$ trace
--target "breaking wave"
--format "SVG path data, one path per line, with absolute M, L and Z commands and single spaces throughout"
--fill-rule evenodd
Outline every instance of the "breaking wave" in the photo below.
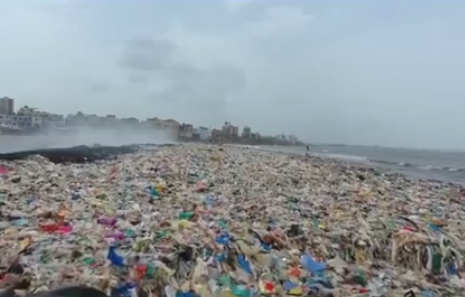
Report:
M 417 164 L 409 162 L 394 162 L 376 159 L 368 159 L 369 161 L 370 162 L 378 164 L 382 164 L 391 165 L 402 167 L 409 168 L 426 171 L 448 172 L 451 173 L 465 173 L 465 168 L 456 167 L 442 166 L 427 165 L 421 164 Z
M 339 154 L 327 153 L 312 153 L 310 154 L 314 156 L 321 157 L 335 159 L 346 161 L 357 162 L 368 162 L 370 161 L 367 157 L 354 155 Z

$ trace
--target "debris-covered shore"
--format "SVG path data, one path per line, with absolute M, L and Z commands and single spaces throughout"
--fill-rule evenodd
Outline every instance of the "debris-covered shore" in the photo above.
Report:
M 30 293 L 79 284 L 93 287 L 113 296 L 153 295 L 174 297 L 247 296 L 402 296 L 410 290 L 418 296 L 459 296 L 465 287 L 463 258 L 465 235 L 461 226 L 465 215 L 463 189 L 452 184 L 427 181 L 413 181 L 399 174 L 390 174 L 329 159 L 309 158 L 268 151 L 194 144 L 138 149 L 87 163 L 67 159 L 65 163 L 43 156 L 27 156 L 20 158 L 0 159 L 0 253 L 0 286 Z

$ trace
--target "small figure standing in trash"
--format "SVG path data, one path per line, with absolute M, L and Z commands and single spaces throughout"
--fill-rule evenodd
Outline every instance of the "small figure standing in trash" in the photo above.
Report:
M 310 152 L 309 145 L 307 145 L 306 148 L 306 152 L 305 157 L 307 161 L 310 157 Z

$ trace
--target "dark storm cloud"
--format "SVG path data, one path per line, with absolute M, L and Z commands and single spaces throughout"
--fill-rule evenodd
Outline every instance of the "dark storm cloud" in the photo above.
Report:
M 167 40 L 156 40 L 148 38 L 139 37 L 128 42 L 125 47 L 121 58 L 119 64 L 125 68 L 137 71 L 145 72 L 163 69 L 172 63 L 172 59 L 175 53 L 176 48 L 174 44 Z
M 216 65 L 209 67 L 200 67 L 189 61 L 182 59 L 175 44 L 168 40 L 145 38 L 140 37 L 127 43 L 118 62 L 122 69 L 140 73 L 129 75 L 128 81 L 134 84 L 143 83 L 150 84 L 151 81 L 157 82 L 157 79 L 162 80 L 168 85 L 163 91 L 151 93 L 147 97 L 168 104 L 174 104 L 194 102 L 210 102 L 210 112 L 218 112 L 227 106 L 227 96 L 238 93 L 244 88 L 246 81 L 245 74 L 242 69 L 228 65 Z

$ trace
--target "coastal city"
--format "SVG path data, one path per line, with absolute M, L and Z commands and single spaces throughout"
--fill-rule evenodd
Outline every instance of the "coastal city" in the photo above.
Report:
M 201 126 L 195 127 L 194 125 L 174 119 L 162 119 L 155 117 L 140 120 L 134 117 L 126 118 L 119 118 L 115 115 L 109 115 L 101 116 L 93 114 L 86 114 L 80 111 L 73 114 L 63 115 L 50 113 L 30 106 L 25 106 L 15 109 L 15 99 L 3 96 L 0 100 L 0 133 L 4 135 L 25 135 L 38 133 L 53 129 L 57 129 L 65 131 L 74 127 L 86 126 L 89 127 L 113 127 L 145 129 L 151 129 L 163 131 L 173 138 L 179 141 L 191 141 L 221 143 L 234 143 L 256 145 L 302 145 L 296 136 L 283 134 L 275 135 L 262 135 L 261 133 L 253 131 L 251 127 L 245 125 L 240 132 L 239 127 L 234 125 L 229 121 L 225 121 L 223 126 L 215 128 Z

